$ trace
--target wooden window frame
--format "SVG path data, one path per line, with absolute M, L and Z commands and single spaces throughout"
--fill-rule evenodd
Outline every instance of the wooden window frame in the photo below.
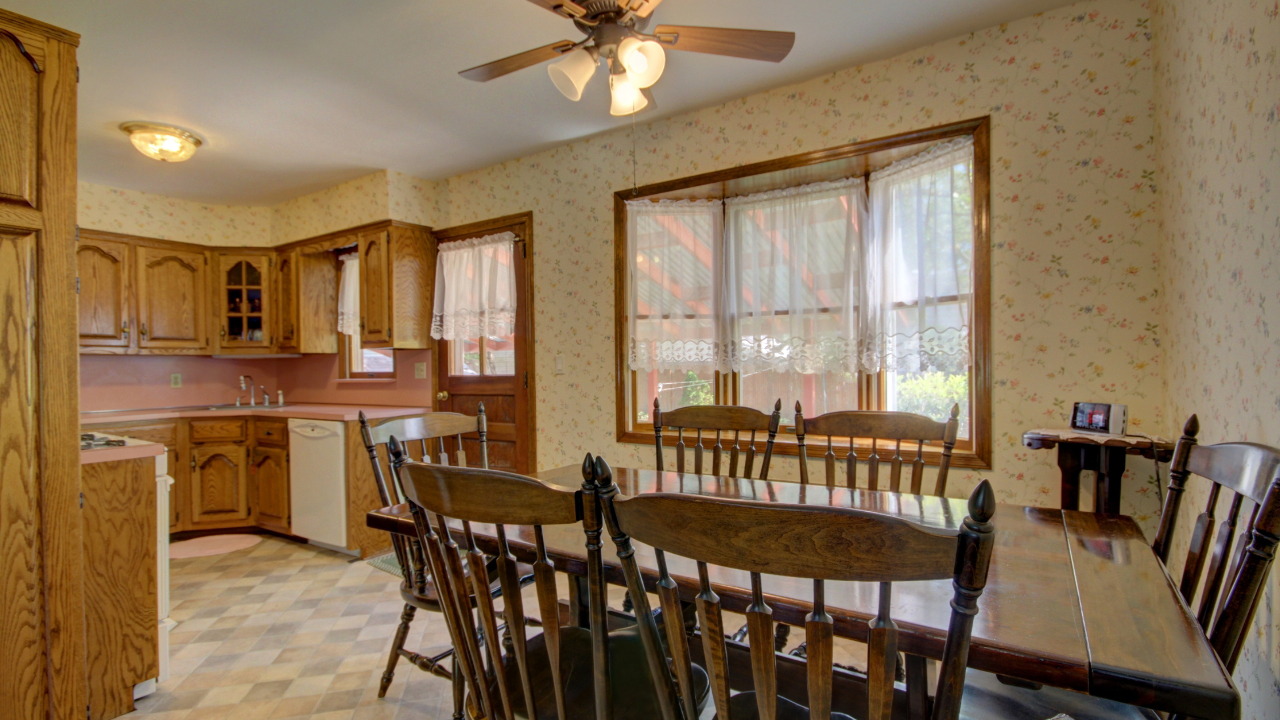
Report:
M 350 354 L 348 346 L 349 341 L 346 335 L 338 333 L 340 366 L 339 371 L 339 380 L 389 379 L 395 379 L 398 366 L 392 372 L 353 372 L 349 370 Z M 391 349 L 381 347 L 367 349 Z M 392 349 L 393 357 L 394 364 L 394 349 Z
M 682 178 L 614 192 L 614 208 L 616 432 L 620 443 L 653 444 L 654 438 L 652 424 L 637 422 L 637 374 L 629 369 L 627 359 L 628 318 L 626 313 L 628 265 L 626 201 L 633 200 L 784 170 L 799 168 L 919 144 L 969 136 L 974 137 L 973 186 L 974 241 L 971 338 L 973 345 L 973 364 L 969 372 L 970 418 L 969 438 L 957 441 L 951 466 L 972 469 L 991 469 L 992 452 L 991 263 L 990 242 L 991 211 L 990 178 L 990 117 L 985 116 L 973 119 Z M 731 373 L 715 373 L 715 398 L 719 405 L 724 397 L 732 403 L 738 402 L 738 384 Z M 858 395 L 873 394 L 877 407 L 883 407 L 885 377 L 882 372 L 866 377 Z M 793 427 L 783 427 L 775 443 L 774 454 L 798 456 Z M 925 464 L 937 465 L 941 457 L 941 447 L 926 446 Z M 871 455 L 871 442 L 856 440 L 853 449 L 861 459 Z M 666 436 L 663 444 L 674 445 L 677 438 Z M 835 446 L 848 447 L 847 441 L 832 442 Z M 764 440 L 759 440 L 757 449 L 764 450 Z

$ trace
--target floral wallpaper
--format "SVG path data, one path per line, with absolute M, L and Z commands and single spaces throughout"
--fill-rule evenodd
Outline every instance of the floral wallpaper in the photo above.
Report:
M 161 239 L 209 245 L 252 246 L 269 246 L 275 244 L 271 234 L 272 217 L 270 209 L 265 207 L 207 205 L 136 191 L 119 189 L 80 181 L 78 185 L 78 224 L 82 227 Z
M 395 171 L 387 171 L 389 218 L 432 227 L 442 227 L 446 225 L 449 210 L 447 196 L 448 182 L 423 180 Z
M 387 171 L 382 170 L 323 190 L 283 202 L 271 208 L 272 240 L 278 245 L 389 218 L 387 186 Z
M 1272 335 L 1270 325 L 1280 304 L 1280 187 L 1276 187 L 1280 154 L 1280 3 L 1245 0 L 1162 0 L 1152 18 L 1157 40 L 1154 89 L 1163 250 L 1161 287 L 1165 288 L 1164 376 L 1167 387 L 1166 415 L 1174 428 L 1195 412 L 1201 421 L 1201 443 L 1246 440 L 1280 447 L 1280 334 Z M 1244 718 L 1276 717 L 1280 703 L 1280 571 L 1275 569 L 1234 675 L 1245 699 Z M 1189 527 L 1207 500 L 1207 486 L 1198 483 L 1187 495 L 1178 526 Z M 1173 553 L 1175 578 L 1180 575 L 1185 543 Z
M 1059 501 L 1056 453 L 1025 449 L 1020 442 L 1025 429 L 1065 424 L 1073 401 L 1127 402 L 1135 430 L 1167 433 L 1160 376 L 1161 320 L 1155 206 L 1150 9 L 1143 2 L 1085 2 L 932 45 L 900 56 L 636 127 L 639 185 L 984 115 L 992 119 L 994 454 L 992 471 L 953 471 L 949 492 L 965 496 L 982 477 L 990 478 L 1004 502 L 1053 506 Z M 537 373 L 539 462 L 543 468 L 579 462 L 583 451 L 601 452 L 614 464 L 652 463 L 652 448 L 615 442 L 612 190 L 631 186 L 632 135 L 626 128 L 448 180 L 451 225 L 527 210 L 534 212 L 536 361 L 539 368 L 554 367 L 555 355 L 564 355 L 565 374 Z M 1134 460 L 1126 484 L 1124 511 L 1138 516 L 1151 529 L 1158 508 L 1148 461 Z M 782 478 L 798 475 L 794 458 L 780 459 Z

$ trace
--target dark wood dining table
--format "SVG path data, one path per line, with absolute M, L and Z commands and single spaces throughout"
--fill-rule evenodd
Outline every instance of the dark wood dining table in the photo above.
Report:
M 1229 720 L 1239 717 L 1239 693 L 1139 527 L 1127 516 L 999 504 L 995 517 L 996 539 L 988 581 L 973 629 L 969 667 L 1163 711 L 1176 711 L 1200 718 Z M 791 483 L 614 468 L 614 477 L 622 494 L 677 492 L 788 503 L 859 508 L 903 517 L 928 526 L 956 530 L 966 515 L 966 500 Z M 899 626 L 901 651 L 934 659 L 941 658 L 949 619 L 952 588 L 947 580 L 895 584 L 891 615 Z M 877 613 L 878 590 L 872 583 L 827 583 L 826 602 L 837 636 L 866 641 L 868 621 Z M 812 600 L 810 581 L 767 576 L 763 586 L 777 621 L 802 626 Z M 545 527 L 546 548 L 558 571 L 580 576 L 586 573 L 585 540 L 578 526 Z M 747 574 L 717 567 L 711 580 L 727 611 L 743 612 L 752 599 Z M 401 505 L 368 512 L 368 526 L 411 536 L 415 531 L 408 507 Z M 669 568 L 689 601 L 698 593 L 695 564 L 668 557 Z M 565 467 L 534 474 L 545 483 L 570 488 L 582 486 L 580 467 Z M 508 530 L 508 540 L 518 559 L 531 561 L 534 543 L 530 529 Z M 606 578 L 611 584 L 625 584 L 610 542 L 606 542 Z M 641 546 L 636 556 L 649 581 L 657 578 L 653 552 Z M 482 549 L 497 535 L 491 527 L 472 525 Z

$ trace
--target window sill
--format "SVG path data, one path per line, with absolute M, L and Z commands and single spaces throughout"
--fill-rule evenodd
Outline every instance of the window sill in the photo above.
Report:
M 351 383 L 392 383 L 396 382 L 396 378 L 392 377 L 377 377 L 373 378 L 340 378 L 335 381 L 340 384 Z
M 991 469 L 989 449 L 985 456 L 978 450 L 955 448 L 951 454 L 951 468 L 983 470 Z M 794 435 L 779 434 L 774 443 L 773 455 L 799 457 L 799 446 Z M 652 433 L 628 431 L 620 434 L 618 442 L 653 446 L 654 440 Z M 809 460 L 818 460 L 825 454 L 826 437 L 813 436 L 806 444 Z M 923 459 L 926 466 L 939 466 L 942 457 L 940 447 L 926 444 Z M 859 461 L 865 461 L 870 455 L 872 445 L 860 441 L 854 447 Z M 893 445 L 878 445 L 882 461 L 892 456 Z M 677 438 L 664 432 L 663 447 L 674 447 L 677 443 Z M 908 447 L 904 446 L 901 452 L 905 461 L 915 457 L 915 447 L 913 443 L 908 458 Z M 715 444 L 714 436 L 703 437 L 703 447 L 708 449 Z M 755 444 L 757 453 L 763 453 L 767 442 L 758 440 Z M 692 447 L 695 438 L 686 435 L 685 442 L 687 447 Z M 846 448 L 848 443 L 839 442 L 834 444 L 836 448 Z M 723 446 L 727 448 L 730 442 L 726 439 Z M 745 441 L 740 447 L 746 447 Z

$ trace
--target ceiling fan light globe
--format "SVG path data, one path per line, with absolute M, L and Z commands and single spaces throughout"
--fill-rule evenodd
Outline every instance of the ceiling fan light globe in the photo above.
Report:
M 628 73 L 610 75 L 611 91 L 611 101 L 610 114 L 614 116 L 627 116 L 644 109 L 650 102 L 637 86 Z
M 617 56 L 638 88 L 648 88 L 657 82 L 665 69 L 665 52 L 660 43 L 649 40 L 643 40 L 633 37 L 627 37 L 618 44 Z
M 566 54 L 563 58 L 548 66 L 548 73 L 553 83 L 562 94 L 569 99 L 576 102 L 582 97 L 584 87 L 595 73 L 598 62 L 590 53 L 583 49 L 579 49 Z

